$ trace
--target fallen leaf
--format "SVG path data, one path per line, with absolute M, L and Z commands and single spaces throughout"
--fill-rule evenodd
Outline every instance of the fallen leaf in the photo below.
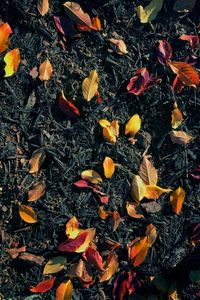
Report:
M 104 174 L 106 178 L 111 178 L 115 171 L 115 165 L 113 160 L 109 157 L 105 157 L 103 164 Z
M 55 257 L 49 260 L 46 264 L 43 270 L 43 275 L 49 274 L 53 274 L 61 271 L 65 266 L 66 262 L 66 258 L 62 256 L 58 256 L 56 257 Z
M 56 300 L 70 300 L 72 299 L 73 287 L 71 280 L 70 279 L 60 284 L 56 290 Z
M 132 262 L 134 267 L 136 267 L 140 265 L 145 259 L 147 255 L 149 248 L 149 244 L 147 240 L 147 237 L 143 237 L 141 238 L 137 238 L 133 240 L 133 241 L 129 243 L 127 247 L 128 247 L 128 255 Z
M 184 62 L 169 62 L 168 64 L 171 69 L 178 77 L 182 83 L 186 86 L 191 86 L 195 88 L 199 85 L 199 76 L 195 69 L 189 64 Z
M 49 8 L 49 0 L 38 0 L 37 8 L 40 14 L 43 16 L 48 12 Z
M 172 56 L 172 48 L 170 44 L 167 40 L 159 40 L 158 43 L 159 43 L 157 49 L 156 48 L 157 52 L 157 56 L 158 60 L 161 64 L 165 66 L 167 65 L 169 61 Z
M 31 207 L 25 205 L 19 204 L 18 203 L 19 209 L 19 214 L 22 220 L 28 223 L 36 223 L 37 221 L 37 216 L 35 212 Z
M 147 213 L 155 213 L 161 211 L 161 205 L 154 201 L 146 203 L 142 203 L 141 205 L 143 209 L 144 208 Z
M 113 38 L 109 39 L 110 44 L 112 48 L 116 53 L 120 55 L 124 55 L 128 53 L 127 50 L 127 49 L 126 45 L 124 41 L 120 39 L 116 39 Z
M 25 261 L 28 261 L 30 263 L 34 263 L 38 265 L 42 266 L 45 260 L 46 259 L 42 256 L 40 256 L 28 253 L 29 252 L 23 252 L 25 253 L 20 253 L 19 258 Z
M 20 52 L 18 48 L 16 48 L 6 53 L 6 55 L 4 57 L 4 61 L 6 64 L 5 68 L 4 69 L 5 73 L 4 77 L 9 77 L 13 75 L 17 71 L 20 61 Z
M 104 282 L 109 280 L 114 274 L 117 271 L 119 263 L 118 262 L 118 256 L 114 253 L 116 252 L 110 252 L 104 264 L 104 269 L 105 271 L 100 274 L 99 278 L 99 282 Z
M 72 38 L 77 38 L 81 36 L 75 28 L 74 26 L 74 22 L 67 16 L 63 16 L 57 17 L 59 16 L 54 16 L 54 21 L 57 28 L 59 32 L 67 38 L 71 39 Z
M 142 213 L 140 208 L 136 205 L 132 203 L 128 202 L 126 202 L 126 208 L 128 215 L 132 217 L 133 218 L 138 218 L 136 219 L 144 218 L 143 214 Z
M 156 200 L 157 199 L 164 193 L 168 193 L 172 191 L 171 189 L 165 189 L 155 185 L 148 185 L 146 186 L 145 197 L 148 199 L 152 199 Z
M 0 26 L 0 53 L 1 53 L 7 49 L 9 45 L 10 41 L 9 43 L 9 37 L 11 33 L 12 35 L 12 30 L 9 24 L 7 23 L 1 23 Z
M 158 181 L 158 175 L 157 171 L 153 165 L 148 158 L 148 156 L 146 155 L 144 155 L 143 160 L 140 166 L 139 173 L 140 178 L 148 185 L 156 185 Z
M 79 188 L 89 188 L 93 190 L 94 190 L 94 187 L 91 185 L 90 184 L 87 180 L 79 180 L 73 184 Z
M 98 122 L 103 129 L 103 135 L 104 139 L 112 143 L 113 144 L 115 144 L 118 136 L 119 134 L 119 124 L 117 120 L 112 120 L 114 121 L 110 122 L 104 119 L 102 119 L 98 121 Z
M 76 118 L 80 116 L 80 113 L 78 109 L 74 104 L 70 102 L 65 98 L 64 92 L 62 89 L 61 94 L 59 97 L 59 107 L 63 113 L 64 112 L 69 118 Z
M 100 206 L 98 209 L 98 211 L 100 218 L 104 220 L 107 219 L 108 216 L 112 216 L 113 214 L 113 212 L 109 211 L 105 211 L 104 208 L 104 206 Z
M 157 16 L 157 15 L 162 8 L 164 0 L 152 0 L 144 9 L 141 5 L 137 7 L 137 14 L 139 18 L 141 23 L 149 23 L 153 21 Z
M 138 175 L 134 175 L 133 178 L 132 183 L 132 187 L 131 194 L 133 198 L 136 202 L 140 202 L 144 197 L 146 194 L 146 185 L 142 179 Z
M 80 260 L 77 267 L 76 271 L 76 275 L 79 279 L 81 283 L 84 288 L 89 288 L 94 282 L 95 281 L 92 276 L 91 268 L 90 268 L 88 263 L 86 261 L 86 263 L 82 260 Z
M 136 277 L 136 273 L 122 271 L 117 278 L 114 283 L 113 295 L 113 299 L 116 300 L 121 300 L 125 299 L 129 296 L 135 293 L 136 289 L 137 288 L 141 286 L 140 282 L 138 281 Z
M 179 93 L 181 93 L 185 86 L 180 80 L 178 76 L 179 75 L 176 75 L 172 84 L 172 89 L 174 92 L 178 94 Z
M 64 5 L 65 13 L 77 24 L 85 25 L 89 27 L 91 27 L 91 20 L 89 15 L 83 11 L 81 7 L 78 3 L 74 2 L 66 2 L 62 5 Z
M 148 242 L 150 247 L 153 247 L 151 246 L 155 243 L 157 236 L 157 232 L 155 226 L 153 224 L 149 224 L 146 228 L 146 230 L 147 242 Z
M 199 37 L 196 35 L 188 35 L 184 34 L 180 36 L 179 39 L 184 41 L 188 41 L 191 48 L 194 49 L 199 45 Z
M 179 214 L 181 212 L 183 203 L 185 198 L 185 192 L 181 186 L 179 186 L 172 194 L 170 197 L 170 201 L 172 208 L 173 211 L 177 214 Z
M 30 168 L 29 173 L 32 174 L 36 173 L 38 172 L 40 167 L 44 161 L 46 157 L 46 153 L 44 148 L 40 148 L 36 150 L 32 153 L 31 159 L 29 160 Z
M 85 251 L 93 239 L 95 235 L 96 230 L 94 228 L 91 228 L 83 230 L 73 239 L 69 239 L 65 242 L 62 243 L 58 245 L 58 250 L 64 252 L 73 252 L 80 253 Z
M 93 16 L 91 23 L 92 21 L 91 29 L 99 31 L 101 31 L 101 23 L 98 17 L 99 16 L 95 16 L 94 18 Z
M 53 68 L 49 60 L 47 59 L 42 63 L 41 64 L 39 68 L 39 79 L 42 81 L 46 81 L 50 79 L 52 75 L 53 71 Z
M 73 217 L 67 222 L 66 227 L 66 233 L 67 237 L 73 239 L 77 237 L 77 236 L 82 230 L 79 229 L 79 225 L 78 221 L 75 216 Z
M 92 70 L 87 78 L 84 79 L 82 83 L 82 90 L 83 96 L 85 100 L 90 101 L 95 95 L 98 89 L 98 84 L 99 82 L 98 75 L 96 70 Z
M 174 130 L 169 133 L 169 134 L 172 141 L 174 143 L 181 145 L 185 145 L 189 143 L 194 140 L 194 137 L 193 137 L 185 132 L 183 131 L 174 131 Z
M 116 211 L 114 211 L 113 214 L 114 224 L 113 231 L 116 231 L 121 222 L 123 222 L 123 220 L 120 216 L 120 214 Z
M 83 254 L 83 256 L 82 254 L 83 258 L 91 265 L 94 265 L 99 271 L 103 271 L 104 270 L 103 265 L 103 260 L 100 254 L 94 247 L 90 246 L 89 246 Z
M 192 234 L 191 239 L 194 244 L 199 243 L 200 243 L 200 223 L 196 225 L 193 230 Z
M 14 247 L 16 248 L 14 248 L 8 249 L 7 252 L 8 252 L 12 259 L 16 259 L 19 255 L 21 253 L 26 251 L 26 246 L 23 246 L 19 248 Z
M 126 124 L 125 129 L 125 135 L 130 135 L 134 137 L 137 134 L 141 127 L 141 119 L 139 115 L 137 114 L 136 114 L 132 116 Z
M 100 175 L 96 171 L 92 170 L 86 170 L 82 172 L 81 175 L 82 179 L 86 180 L 94 184 L 98 184 L 102 182 L 102 179 Z
M 177 129 L 182 123 L 183 121 L 183 117 L 182 113 L 178 108 L 176 101 L 174 104 L 174 108 L 172 112 L 171 119 L 171 124 L 173 129 Z
M 99 201 L 100 199 L 100 202 L 104 204 L 108 204 L 109 200 L 109 196 L 107 195 L 103 195 L 105 196 L 100 196 Z
M 99 123 L 101 127 L 105 128 L 111 126 L 111 124 L 108 120 L 104 119 L 102 119 L 97 122 Z
M 176 0 L 175 4 L 174 2 L 173 10 L 177 12 L 184 13 L 191 11 L 192 11 L 192 10 L 194 7 L 196 3 L 196 0 L 189 0 L 191 1 L 185 0 Z
M 108 249 L 113 251 L 114 250 L 122 246 L 121 244 L 115 241 L 108 237 L 106 238 L 105 239 L 105 245 Z
M 168 300 L 181 300 L 181 298 L 177 290 L 175 289 L 171 290 L 168 292 Z
M 34 183 L 31 187 L 31 188 L 28 193 L 28 201 L 31 202 L 36 201 L 42 197 L 45 193 L 46 186 L 44 182 L 36 182 L 38 183 Z
M 33 67 L 29 73 L 29 74 L 33 79 L 37 78 L 39 73 L 38 74 L 38 70 L 36 66 L 34 67 Z
M 200 168 L 198 168 L 193 170 L 192 170 L 190 174 L 194 179 L 199 180 L 200 180 Z
M 43 293 L 49 291 L 51 289 L 52 289 L 53 286 L 55 281 L 55 278 L 54 277 L 50 279 L 44 280 L 40 282 L 34 287 L 30 288 L 31 293 L 32 292 L 39 293 Z

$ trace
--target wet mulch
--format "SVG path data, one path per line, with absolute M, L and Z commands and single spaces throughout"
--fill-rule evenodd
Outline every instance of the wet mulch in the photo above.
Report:
M 112 299 L 113 284 L 120 271 L 127 270 L 136 271 L 142 287 L 137 290 L 137 294 L 149 299 L 167 299 L 167 293 L 161 291 L 148 279 L 153 276 L 161 276 L 171 283 L 176 282 L 181 294 L 182 299 L 197 299 L 198 286 L 190 281 L 189 276 L 190 271 L 200 269 L 200 247 L 192 245 L 190 237 L 194 226 L 200 222 L 200 185 L 190 177 L 189 173 L 199 165 L 200 149 L 199 131 L 200 127 L 200 89 L 185 88 L 183 92 L 175 97 L 184 116 L 182 129 L 197 137 L 194 141 L 185 146 L 173 144 L 168 134 L 171 129 L 171 116 L 173 97 L 169 84 L 163 75 L 165 70 L 157 61 L 155 49 L 158 40 L 167 39 L 173 46 L 175 60 L 182 60 L 188 55 L 194 54 L 199 57 L 199 48 L 192 51 L 188 44 L 178 41 L 180 34 L 196 34 L 196 27 L 200 22 L 199 14 L 200 8 L 199 2 L 192 13 L 178 14 L 173 11 L 173 1 L 165 1 L 163 8 L 152 25 L 141 25 L 135 11 L 136 6 L 141 3 L 145 5 L 145 1 L 114 0 L 102 1 L 78 1 L 90 15 L 98 15 L 102 23 L 102 32 L 84 32 L 80 39 L 76 39 L 64 41 L 55 26 L 53 16 L 64 15 L 63 2 L 58 0 L 50 1 L 50 12 L 42 18 L 36 9 L 36 1 L 18 0 L 2 0 L 0 4 L 0 16 L 4 22 L 8 22 L 13 30 L 11 41 L 11 48 L 20 48 L 21 63 L 16 75 L 0 80 L 0 137 L 1 239 L 2 246 L 1 259 L 1 299 L 23 299 L 32 294 L 28 288 L 42 280 L 43 265 L 17 258 L 12 260 L 6 251 L 15 243 L 27 246 L 27 252 L 48 259 L 59 255 L 57 248 L 59 242 L 63 241 L 65 224 L 72 216 L 76 216 L 82 228 L 95 227 L 99 252 L 105 251 L 104 241 L 108 237 L 123 244 L 116 252 L 119 257 L 119 270 L 109 282 L 101 283 L 96 282 L 87 289 L 83 288 L 77 279 L 73 280 L 74 290 L 73 299 Z M 130 188 L 133 174 L 137 174 L 142 160 L 142 156 L 147 146 L 144 142 L 144 133 L 151 135 L 151 143 L 148 152 L 152 157 L 159 174 L 159 186 L 175 189 L 180 185 L 185 189 L 186 196 L 181 215 L 173 214 L 169 201 L 169 195 L 162 195 L 157 202 L 161 205 L 161 211 L 154 213 L 145 213 L 145 219 L 133 219 L 127 215 L 126 201 L 131 201 Z M 101 220 L 98 213 L 99 199 L 89 190 L 76 188 L 73 183 L 79 179 L 82 171 L 88 169 L 96 169 L 103 177 L 102 164 L 105 156 L 111 156 L 114 162 L 124 167 L 117 169 L 111 180 L 104 180 L 104 191 L 110 195 L 108 209 L 117 210 L 124 220 L 114 233 L 112 220 Z M 144 262 L 139 267 L 134 268 L 128 258 L 126 247 L 127 243 L 137 237 L 144 235 L 146 226 L 152 222 L 158 231 L 157 239 Z M 46 193 L 40 200 L 31 204 L 37 213 L 39 222 L 32 225 L 25 223 L 19 216 L 17 202 L 27 204 L 27 193 L 32 183 L 38 180 L 44 180 L 46 184 Z M 138 97 L 127 93 L 126 87 L 134 72 L 143 67 L 148 67 L 149 72 L 163 78 L 160 84 Z M 95 99 L 88 103 L 82 97 L 81 83 L 93 68 L 97 70 L 100 79 L 99 90 L 102 100 L 100 105 Z M 98 120 L 104 118 L 109 120 L 118 119 L 120 126 L 120 134 L 114 146 L 103 139 Z M 75 99 L 81 115 L 76 121 L 68 120 L 58 107 L 58 97 L 62 89 L 69 100 Z M 142 120 L 142 130 L 135 145 L 132 145 L 124 135 L 124 126 L 129 118 L 137 112 Z M 38 78 L 33 79 L 29 74 L 33 67 L 38 67 L 46 58 L 50 60 L 54 70 L 52 78 L 44 84 Z M 42 147 L 46 149 L 47 157 L 36 178 L 29 174 L 29 160 L 34 150 Z M 114 31 L 126 42 L 128 54 L 120 57 L 112 51 L 108 41 Z M 50 291 L 33 299 L 55 299 L 55 288 Z M 67 255 L 67 270 L 72 262 L 77 262 L 81 255 Z M 35 91 L 35 105 L 27 107 L 28 98 Z M 58 284 L 66 279 L 66 269 L 57 275 Z M 195 67 L 199 69 L 199 61 Z

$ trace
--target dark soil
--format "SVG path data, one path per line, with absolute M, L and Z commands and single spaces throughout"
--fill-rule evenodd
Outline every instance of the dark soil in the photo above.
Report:
M 137 5 L 146 1 L 115 0 L 78 1 L 91 16 L 98 15 L 102 23 L 102 32 L 83 32 L 81 38 L 62 42 L 63 38 L 55 27 L 53 16 L 64 15 L 63 2 L 58 0 L 50 1 L 50 12 L 42 18 L 38 13 L 35 0 L 0 0 L 0 17 L 4 22 L 8 22 L 13 30 L 10 49 L 20 48 L 21 64 L 16 74 L 8 78 L 2 78 L 0 82 L 0 137 L 1 239 L 2 244 L 1 265 L 1 299 L 23 299 L 32 294 L 28 289 L 42 280 L 43 266 L 16 258 L 12 260 L 6 251 L 16 242 L 21 246 L 26 245 L 28 253 L 44 257 L 45 261 L 59 254 L 57 247 L 58 243 L 63 240 L 65 224 L 72 216 L 76 216 L 82 228 L 95 227 L 98 241 L 98 248 L 101 253 L 105 250 L 104 244 L 106 236 L 119 242 L 124 246 L 116 251 L 119 257 L 119 270 L 108 283 L 99 284 L 97 280 L 89 289 L 83 288 L 77 279 L 73 280 L 74 290 L 73 299 L 112 299 L 113 283 L 120 271 L 134 269 L 127 255 L 126 244 L 135 238 L 144 235 L 146 226 L 152 222 L 157 229 L 158 237 L 144 262 L 135 269 L 143 287 L 137 291 L 137 295 L 143 295 L 145 300 L 151 295 L 159 297 L 150 299 L 167 299 L 167 294 L 160 291 L 148 280 L 150 276 L 162 276 L 169 282 L 176 282 L 181 292 L 182 299 L 197 299 L 198 287 L 189 280 L 189 271 L 200 269 L 200 247 L 192 245 L 190 237 L 193 227 L 200 222 L 200 185 L 190 177 L 189 173 L 199 165 L 200 151 L 199 131 L 200 127 L 200 89 L 187 88 L 175 98 L 185 118 L 181 128 L 197 138 L 185 147 L 171 142 L 168 133 L 171 129 L 171 112 L 174 99 L 162 65 L 158 63 L 155 50 L 158 40 L 167 39 L 173 46 L 173 60 L 183 61 L 187 55 L 194 54 L 199 57 L 199 48 L 192 51 L 188 44 L 177 40 L 181 34 L 197 34 L 196 26 L 200 23 L 200 3 L 198 2 L 193 12 L 184 14 L 175 13 L 172 8 L 174 1 L 165 1 L 163 8 L 151 26 L 140 23 L 135 11 Z M 181 184 L 187 195 L 180 215 L 173 214 L 169 201 L 169 195 L 162 195 L 158 201 L 162 208 L 158 213 L 145 213 L 145 219 L 136 220 L 128 216 L 126 210 L 126 200 L 131 201 L 130 190 L 132 174 L 137 174 L 145 147 L 142 138 L 144 132 L 150 134 L 152 139 L 148 154 L 150 154 L 159 173 L 159 186 L 175 189 Z M 98 213 L 99 201 L 90 190 L 74 188 L 73 183 L 79 179 L 82 171 L 93 168 L 103 176 L 102 165 L 105 156 L 110 156 L 117 163 L 122 165 L 124 169 L 118 169 L 110 180 L 104 180 L 104 191 L 110 195 L 109 204 L 106 209 L 117 210 L 124 221 L 114 233 L 112 220 L 101 220 Z M 32 183 L 42 178 L 47 186 L 45 195 L 39 201 L 30 203 L 37 213 L 39 222 L 33 225 L 26 224 L 18 214 L 18 202 L 28 205 L 27 193 Z M 150 73 L 162 78 L 162 83 L 137 97 L 127 93 L 126 87 L 131 77 L 142 67 L 148 67 Z M 97 70 L 100 79 L 99 92 L 103 101 L 99 105 L 95 99 L 88 103 L 82 97 L 81 83 L 93 68 Z M 110 120 L 117 119 L 120 124 L 120 134 L 115 146 L 103 140 L 101 129 L 97 121 L 103 118 Z M 76 120 L 68 120 L 58 107 L 58 97 L 62 89 L 69 100 L 75 99 L 82 116 Z M 124 126 L 130 117 L 137 112 L 142 117 L 142 130 L 135 145 L 131 145 L 124 133 Z M 33 151 L 43 146 L 47 153 L 47 157 L 36 179 L 29 173 L 29 160 Z M 53 77 L 45 84 L 37 78 L 33 79 L 29 74 L 31 69 L 40 65 L 48 57 L 54 69 Z M 122 57 L 112 52 L 107 41 L 113 31 L 123 38 L 127 46 L 128 54 Z M 36 104 L 28 110 L 26 106 L 29 97 L 34 90 L 36 97 Z M 33 299 L 55 299 L 55 287 L 49 292 Z M 67 255 L 67 268 L 79 259 L 80 255 Z M 58 274 L 56 285 L 66 279 L 66 270 Z M 199 61 L 195 68 L 200 68 Z

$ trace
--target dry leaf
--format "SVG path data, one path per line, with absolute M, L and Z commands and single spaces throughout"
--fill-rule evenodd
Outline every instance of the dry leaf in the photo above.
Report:
M 87 78 L 84 79 L 82 85 L 82 90 L 83 96 L 85 100 L 90 101 L 95 95 L 98 89 L 98 85 L 99 81 L 97 72 L 96 70 L 92 70 Z
M 12 30 L 8 23 L 1 23 L 0 26 L 0 53 L 1 53 L 7 49 L 9 45 L 9 36 L 12 32 Z
M 179 186 L 172 194 L 170 197 L 170 201 L 172 208 L 173 211 L 177 214 L 179 214 L 181 212 L 183 203 L 185 198 L 185 192 L 181 186 Z
M 62 89 L 61 94 L 59 97 L 59 107 L 68 117 L 72 119 L 75 118 L 79 117 L 80 115 L 80 113 L 78 109 L 74 104 L 70 102 L 65 98 L 64 92 Z
M 44 149 L 42 148 L 40 148 L 36 150 L 32 153 L 31 159 L 29 160 L 30 168 L 29 173 L 32 174 L 36 173 L 38 172 L 40 167 L 44 161 L 46 157 L 46 154 Z
M 5 73 L 4 77 L 9 77 L 13 75 L 17 70 L 20 62 L 20 52 L 18 48 L 16 48 L 6 53 L 6 55 L 4 57 L 4 61 L 6 64 L 5 68 L 4 69 Z
M 35 262 L 34 263 L 39 265 L 42 266 L 45 260 L 46 259 L 42 256 L 38 256 L 33 254 L 31 254 L 27 252 L 23 252 L 25 253 L 21 253 L 19 257 L 21 259 L 25 261 L 31 262 L 31 263 Z
M 53 274 L 58 272 L 62 270 L 65 266 L 66 262 L 66 258 L 62 256 L 59 256 L 55 257 L 49 260 L 46 264 L 43 271 L 43 275 L 49 274 Z
M 72 239 L 76 238 L 78 234 L 83 230 L 79 229 L 79 225 L 78 221 L 75 216 L 73 217 L 67 222 L 66 227 L 66 234 L 68 238 L 72 238 Z
M 36 201 L 42 197 L 45 193 L 46 186 L 44 182 L 37 182 L 39 183 L 34 183 L 31 187 L 31 188 L 28 193 L 28 200 L 29 202 Z
M 49 291 L 51 289 L 52 289 L 53 286 L 55 281 L 55 278 L 54 277 L 50 279 L 44 280 L 40 282 L 34 287 L 30 288 L 31 293 L 32 292 L 39 293 L 43 293 Z
M 77 267 L 76 271 L 76 275 L 79 279 L 81 283 L 84 288 L 88 288 L 93 284 L 95 280 L 93 279 L 91 269 L 88 263 L 86 261 L 86 263 L 82 260 L 80 260 Z
M 123 220 L 120 216 L 120 214 L 116 211 L 114 211 L 113 214 L 114 224 L 113 231 L 116 231 L 121 222 L 123 222 Z
M 158 60 L 162 65 L 166 66 L 170 60 L 171 57 L 173 52 L 172 49 L 171 45 L 170 44 L 167 40 L 159 40 L 158 43 L 159 43 L 157 49 L 156 48 L 157 52 L 157 56 Z
M 139 18 L 141 23 L 149 23 L 154 20 L 157 16 L 157 15 L 162 8 L 164 0 L 152 0 L 149 5 L 147 5 L 144 9 L 141 5 L 137 7 L 137 14 Z
M 137 114 L 136 114 L 132 116 L 127 123 L 125 127 L 125 135 L 130 135 L 134 137 L 137 134 L 141 127 L 141 119 L 139 115 Z
M 102 178 L 101 178 L 100 174 L 93 170 L 86 170 L 81 173 L 81 178 L 86 180 L 94 184 L 98 184 L 102 182 Z
M 98 211 L 100 218 L 104 220 L 107 219 L 108 216 L 112 216 L 113 214 L 113 212 L 109 211 L 105 211 L 104 208 L 104 206 L 100 206 L 98 209 Z
M 37 221 L 37 216 L 34 210 L 30 207 L 25 205 L 19 204 L 18 203 L 19 207 L 19 214 L 22 220 L 23 220 L 28 223 L 36 223 Z
M 149 249 L 149 244 L 147 240 L 147 237 L 145 236 L 146 237 L 138 238 L 135 239 L 127 245 L 128 249 L 128 255 L 132 262 L 134 266 L 135 267 L 139 266 L 145 259 Z
M 168 64 L 173 72 L 177 75 L 180 81 L 186 86 L 191 86 L 195 88 L 199 85 L 199 76 L 195 69 L 189 64 L 184 62 L 169 62 Z
M 111 45 L 111 46 L 116 53 L 120 55 L 124 55 L 128 53 L 127 50 L 126 45 L 123 40 L 119 39 L 116 39 L 113 38 L 109 39 L 109 41 Z
M 111 123 L 108 121 L 104 119 L 99 120 L 99 122 L 102 128 L 103 126 L 103 135 L 104 139 L 105 139 L 113 144 L 115 144 L 118 136 L 119 134 L 119 124 L 117 120 L 113 120 Z
M 183 121 L 183 117 L 182 112 L 178 109 L 177 104 L 178 103 L 174 103 L 174 108 L 172 112 L 171 119 L 171 124 L 173 129 L 176 129 L 181 125 Z
M 118 262 L 118 256 L 114 253 L 116 252 L 110 252 L 105 263 L 104 262 L 104 267 L 105 271 L 99 276 L 100 280 L 98 281 L 103 282 L 108 281 L 113 275 L 117 270 L 118 268 L 119 263 Z
M 29 73 L 30 76 L 34 79 L 38 77 L 38 70 L 36 66 L 34 67 L 33 67 Z
M 134 175 L 132 182 L 132 187 L 131 194 L 133 198 L 136 202 L 139 202 L 145 197 L 146 193 L 146 185 L 142 179 L 138 175 Z
M 113 160 L 109 157 L 105 157 L 103 164 L 104 174 L 106 178 L 111 178 L 115 171 L 115 165 Z
M 164 193 L 168 193 L 172 191 L 171 189 L 165 189 L 155 185 L 148 185 L 146 186 L 145 197 L 148 199 L 152 199 L 156 200 L 157 199 Z
M 39 70 L 39 79 L 42 81 L 49 80 L 52 75 L 53 71 L 53 68 L 49 60 L 47 59 L 40 65 Z
M 154 244 L 157 237 L 157 232 L 155 226 L 153 224 L 149 224 L 146 228 L 146 230 L 147 242 L 148 242 L 150 247 L 152 247 L 153 243 Z
M 78 3 L 74 2 L 66 2 L 62 5 L 64 5 L 65 13 L 76 23 L 81 25 L 85 25 L 89 27 L 91 27 L 91 21 L 90 17 L 87 13 L 83 12 L 82 8 L 81 7 Z
M 156 185 L 158 181 L 158 175 L 157 171 L 151 162 L 149 161 L 148 156 L 145 155 L 143 158 L 143 160 L 140 166 L 139 174 L 142 180 L 148 185 Z
M 40 14 L 43 16 L 48 12 L 49 8 L 49 0 L 38 0 L 37 8 Z
M 56 290 L 56 300 L 70 300 L 72 299 L 73 287 L 71 280 L 70 279 L 60 284 Z
M 82 255 L 85 260 L 91 265 L 93 265 L 100 271 L 104 271 L 103 264 L 103 260 L 100 254 L 95 247 L 91 246 L 89 246 L 83 254 L 84 255 Z
M 105 128 L 111 126 L 111 124 L 108 120 L 104 119 L 102 119 L 97 122 L 99 123 L 101 127 Z
M 18 257 L 20 253 L 25 252 L 27 247 L 25 246 L 23 246 L 19 248 L 14 247 L 16 248 L 14 248 L 8 249 L 7 252 L 8 252 L 12 259 L 14 259 Z
M 126 204 L 126 208 L 128 215 L 132 217 L 133 218 L 138 218 L 136 219 L 143 218 L 144 218 L 143 214 L 141 213 L 141 209 L 138 209 L 140 208 L 136 205 L 132 203 L 128 202 Z
M 96 16 L 92 18 L 92 22 L 91 29 L 99 31 L 101 31 L 101 23 L 98 17 L 99 16 Z
M 193 140 L 194 140 L 194 137 L 190 136 L 190 135 L 183 131 L 174 131 L 174 130 L 169 133 L 169 134 L 172 141 L 174 143 L 182 145 L 185 145 L 189 143 Z

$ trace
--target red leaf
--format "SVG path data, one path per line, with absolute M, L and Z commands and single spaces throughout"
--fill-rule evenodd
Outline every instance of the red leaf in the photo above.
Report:
M 89 185 L 89 182 L 85 180 L 80 180 L 78 181 L 73 184 L 79 188 L 86 188 L 95 189 L 93 186 Z
M 109 198 L 109 197 L 110 196 L 106 195 L 104 196 L 103 196 L 99 198 L 100 202 L 104 204 L 108 204 Z
M 55 278 L 54 277 L 50 279 L 48 279 L 38 283 L 35 287 L 30 288 L 30 290 L 31 292 L 42 293 L 49 291 L 53 286 L 55 281 Z
M 80 260 L 76 270 L 76 274 L 79 279 L 81 283 L 84 288 L 88 288 L 93 284 L 95 280 L 93 279 L 91 270 L 88 264 L 89 263 L 86 263 L 82 260 Z
M 122 300 L 131 295 L 135 293 L 136 288 L 140 287 L 141 286 L 140 282 L 136 279 L 136 273 L 122 271 L 117 278 L 114 283 L 113 295 L 113 299 L 116 300 Z
M 81 115 L 80 114 L 80 113 L 77 107 L 66 99 L 63 91 L 62 91 L 60 96 L 59 99 L 59 108 L 70 118 L 76 118 Z
M 196 225 L 193 230 L 191 238 L 194 243 L 197 244 L 195 243 L 200 243 L 200 223 Z
M 194 169 L 190 174 L 194 179 L 199 180 L 200 180 L 200 168 L 196 168 L 198 169 Z
M 179 78 L 176 74 L 176 76 L 172 84 L 172 91 L 173 89 L 176 94 L 177 92 L 177 94 L 182 92 L 182 91 L 185 86 L 179 79 Z
M 186 35 L 184 34 L 182 35 L 178 38 L 184 41 L 188 41 L 190 46 L 191 46 L 192 49 L 196 48 L 199 44 L 199 37 L 196 35 Z
M 66 16 L 62 16 L 60 17 L 54 16 L 54 21 L 57 28 L 60 33 L 68 38 L 78 37 L 79 35 L 79 34 L 76 30 L 74 26 L 74 22 L 69 18 Z
M 157 48 L 157 54 L 158 60 L 162 65 L 166 66 L 172 55 L 172 50 L 171 46 L 168 41 L 164 40 L 158 40 L 159 44 Z
M 83 254 L 84 259 L 90 264 L 95 266 L 98 270 L 102 271 L 104 270 L 103 265 L 103 261 L 101 255 L 99 253 L 94 247 L 90 246 L 89 246 Z
M 196 88 L 198 86 L 199 82 L 199 76 L 195 69 L 189 64 L 184 62 L 171 62 L 167 65 L 169 65 L 171 69 L 178 77 L 181 82 L 186 86 L 192 86 Z
M 87 232 L 83 232 L 81 233 L 74 239 L 69 239 L 66 241 L 58 245 L 58 250 L 64 252 L 75 252 L 78 247 L 79 249 L 80 245 L 82 245 L 85 241 L 87 236 Z
M 76 27 L 78 31 L 91 31 L 91 28 L 89 26 L 81 24 L 76 24 Z

